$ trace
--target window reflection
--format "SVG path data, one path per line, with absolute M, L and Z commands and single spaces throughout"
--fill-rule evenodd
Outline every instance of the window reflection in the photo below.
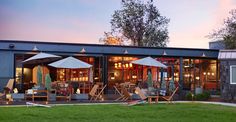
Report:
M 215 90 L 218 88 L 217 85 L 218 84 L 217 79 L 217 62 L 216 60 L 202 59 L 184 59 L 183 62 L 183 81 L 184 89 L 189 90 L 193 90 L 197 87 L 199 87 L 208 90 Z

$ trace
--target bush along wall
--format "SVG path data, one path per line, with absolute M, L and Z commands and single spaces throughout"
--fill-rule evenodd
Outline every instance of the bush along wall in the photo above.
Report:
M 194 95 L 190 92 L 186 94 L 185 99 L 188 100 L 204 101 L 205 101 L 209 100 L 210 96 L 210 92 L 208 91 L 204 91 L 203 93 L 195 95 L 194 93 Z

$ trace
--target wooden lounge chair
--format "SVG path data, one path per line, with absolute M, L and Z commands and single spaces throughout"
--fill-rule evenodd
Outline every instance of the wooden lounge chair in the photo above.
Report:
M 177 91 L 178 91 L 179 87 L 176 87 L 176 88 L 172 93 L 170 96 L 164 96 L 160 97 L 162 98 L 168 102 L 168 103 L 172 103 L 173 99 L 173 97 Z
M 114 101 L 120 101 L 118 100 L 125 101 L 126 101 L 131 98 L 132 94 L 128 92 L 126 88 L 123 86 L 121 86 L 121 90 L 120 94 L 121 92 L 121 97 L 118 98 Z
M 139 87 L 137 87 L 136 86 L 135 91 L 139 96 L 141 98 L 141 102 L 142 100 L 144 104 L 146 101 L 146 99 L 148 99 L 148 103 L 151 104 L 152 103 L 152 99 L 155 99 L 155 102 L 158 103 L 159 96 L 158 95 L 152 96 L 147 96 L 143 93 Z M 140 102 L 140 101 L 139 100 L 139 102 Z
M 4 88 L 4 92 L 2 93 L 0 93 L 0 100 L 1 104 L 5 99 L 6 101 L 6 94 L 8 94 L 12 92 L 14 83 L 14 79 L 9 79 L 8 83 L 7 84 Z M 8 99 L 8 101 L 12 101 L 12 99 Z
M 135 92 L 138 96 L 139 94 L 139 96 L 141 100 L 137 100 L 131 101 L 127 103 L 128 106 L 132 106 L 140 104 L 142 104 L 146 103 L 146 99 L 147 99 L 146 95 L 143 93 L 139 87 L 137 87 L 135 88 Z
M 139 87 L 136 87 L 135 90 L 136 92 L 139 96 L 141 100 L 146 100 L 147 98 L 147 96 L 143 93 Z
M 13 89 L 14 81 L 14 79 L 9 79 L 8 83 L 7 84 L 4 88 L 5 95 L 6 94 L 11 93 Z
M 99 85 L 97 84 L 95 84 L 89 93 L 90 99 L 90 101 L 95 100 L 96 101 L 98 99 L 103 100 L 102 95 L 102 94 L 104 90 L 107 85 L 104 85 L 101 89 L 100 91 L 99 88 Z M 99 92 L 97 91 L 99 90 Z
M 118 93 L 121 97 L 122 95 L 121 90 L 119 84 L 117 83 L 113 86 L 115 90 L 115 94 L 117 94 Z
M 92 88 L 90 92 L 89 91 L 90 101 L 94 99 L 95 99 L 97 90 L 98 90 L 99 86 L 100 85 L 95 84 Z

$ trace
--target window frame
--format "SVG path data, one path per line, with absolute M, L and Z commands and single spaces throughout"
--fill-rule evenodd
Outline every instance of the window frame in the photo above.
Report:
M 233 82 L 233 71 L 232 73 L 233 68 L 236 68 L 236 65 L 230 65 L 230 84 L 236 84 L 236 82 Z

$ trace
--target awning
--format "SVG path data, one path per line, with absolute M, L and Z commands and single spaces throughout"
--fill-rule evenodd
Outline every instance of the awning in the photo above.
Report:
M 236 59 L 236 50 L 220 50 L 218 57 L 219 60 L 232 59 Z

